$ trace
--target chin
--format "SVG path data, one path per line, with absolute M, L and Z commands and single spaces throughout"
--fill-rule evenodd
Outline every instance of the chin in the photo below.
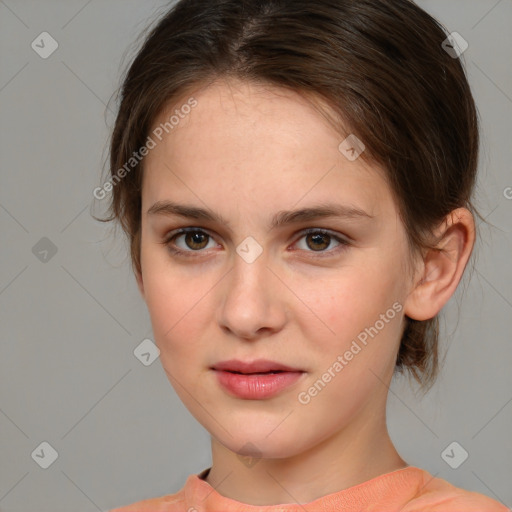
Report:
M 260 458 L 269 459 L 285 459 L 299 454 L 304 450 L 303 443 L 284 429 L 278 433 L 274 432 L 268 435 L 271 430 L 263 432 L 261 428 L 255 428 L 244 428 L 237 430 L 231 427 L 229 430 L 231 436 L 222 431 L 219 436 L 212 434 L 216 440 L 229 450 L 235 453 L 241 458 L 256 459 Z

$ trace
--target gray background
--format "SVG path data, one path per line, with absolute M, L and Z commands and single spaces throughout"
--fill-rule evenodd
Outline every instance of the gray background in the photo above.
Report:
M 91 213 L 101 214 L 103 205 L 93 208 L 92 190 L 99 185 L 115 103 L 107 103 L 119 84 L 120 73 L 141 31 L 164 10 L 166 2 L 151 0 L 66 1 L 0 0 L 0 156 L 1 160 L 0 223 L 2 237 L 0 279 L 0 511 L 102 511 L 145 498 L 176 492 L 190 475 L 210 466 L 209 436 L 184 408 L 169 384 L 158 360 L 146 367 L 134 355 L 133 351 L 151 332 L 149 317 L 138 293 L 121 236 L 114 238 L 111 228 L 92 220 Z M 448 349 L 444 370 L 432 391 L 422 399 L 413 392 L 405 378 L 394 381 L 389 397 L 389 427 L 400 454 L 410 463 L 462 487 L 484 493 L 512 507 L 512 350 L 511 345 L 512 287 L 511 252 L 512 188 L 511 160 L 512 106 L 512 0 L 427 0 L 418 3 L 470 43 L 463 56 L 481 117 L 483 146 L 477 204 L 491 226 L 482 225 L 475 270 L 443 311 L 443 348 Z M 440 455 L 453 440 L 465 448 L 470 456 L 457 470 L 449 467 Z M 42 59 L 31 47 L 31 42 L 45 30 L 60 44 L 50 58 Z M 45 440 L 58 452 L 58 459 L 45 470 L 35 463 L 50 455 L 37 447 Z M 42 252 L 50 247 L 48 238 L 58 252 Z

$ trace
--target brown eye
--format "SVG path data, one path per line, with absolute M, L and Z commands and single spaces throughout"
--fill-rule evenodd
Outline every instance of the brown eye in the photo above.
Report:
M 191 229 L 183 229 L 170 235 L 162 242 L 168 249 L 171 253 L 186 256 L 191 256 L 200 255 L 201 252 L 208 252 L 202 250 L 216 247 L 212 236 L 200 229 L 193 228 Z M 207 246 L 210 242 L 214 245 Z
M 324 250 L 329 246 L 331 237 L 330 235 L 323 233 L 316 233 L 312 234 L 306 234 L 306 242 L 309 248 L 315 251 L 320 250 Z
M 204 249 L 208 241 L 209 235 L 200 231 L 196 231 L 194 232 L 188 232 L 184 234 L 185 243 L 189 249 L 197 250 Z
M 350 242 L 334 233 L 321 229 L 310 228 L 310 229 L 303 231 L 301 238 L 296 243 L 296 244 L 300 250 L 311 253 L 318 253 L 318 256 L 332 256 L 337 254 L 341 251 L 348 248 Z
M 210 254 L 206 249 L 214 249 L 217 245 L 213 237 L 203 230 L 196 228 L 185 228 L 171 234 L 162 242 L 172 254 L 179 256 L 199 256 Z M 351 245 L 350 242 L 341 237 L 322 229 L 312 228 L 303 232 L 301 238 L 295 243 L 301 251 L 312 253 L 317 253 L 318 257 L 324 256 L 333 256 L 346 249 Z

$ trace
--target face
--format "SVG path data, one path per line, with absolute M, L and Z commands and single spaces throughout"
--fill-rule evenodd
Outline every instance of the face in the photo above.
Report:
M 339 148 L 342 138 L 312 105 L 296 93 L 238 82 L 219 82 L 193 95 L 192 108 L 183 108 L 189 98 L 160 114 L 153 127 L 165 123 L 178 108 L 180 122 L 164 133 L 145 159 L 142 197 L 141 276 L 139 283 L 149 311 L 162 365 L 178 395 L 197 420 L 224 446 L 239 454 L 249 442 L 265 457 L 282 458 L 296 455 L 351 426 L 374 421 L 376 411 L 384 411 L 387 386 L 393 372 L 403 321 L 402 305 L 409 291 L 405 271 L 408 255 L 406 234 L 382 170 L 365 163 L 362 158 L 350 159 Z M 218 370 L 220 363 L 231 360 L 247 362 L 266 360 L 292 368 L 295 372 L 246 376 Z

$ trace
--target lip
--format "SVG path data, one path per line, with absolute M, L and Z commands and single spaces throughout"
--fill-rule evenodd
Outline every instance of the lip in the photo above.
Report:
M 294 368 L 272 361 L 260 359 L 248 362 L 236 360 L 225 361 L 214 365 L 211 369 L 215 372 L 219 384 L 230 394 L 238 398 L 254 400 L 259 400 L 269 398 L 276 395 L 299 380 L 305 373 L 305 371 Z
M 216 370 L 236 372 L 245 374 L 260 373 L 264 373 L 273 371 L 294 372 L 302 372 L 303 370 L 285 365 L 271 360 L 261 359 L 246 362 L 239 360 L 232 359 L 234 360 L 223 361 L 213 365 L 212 369 Z

